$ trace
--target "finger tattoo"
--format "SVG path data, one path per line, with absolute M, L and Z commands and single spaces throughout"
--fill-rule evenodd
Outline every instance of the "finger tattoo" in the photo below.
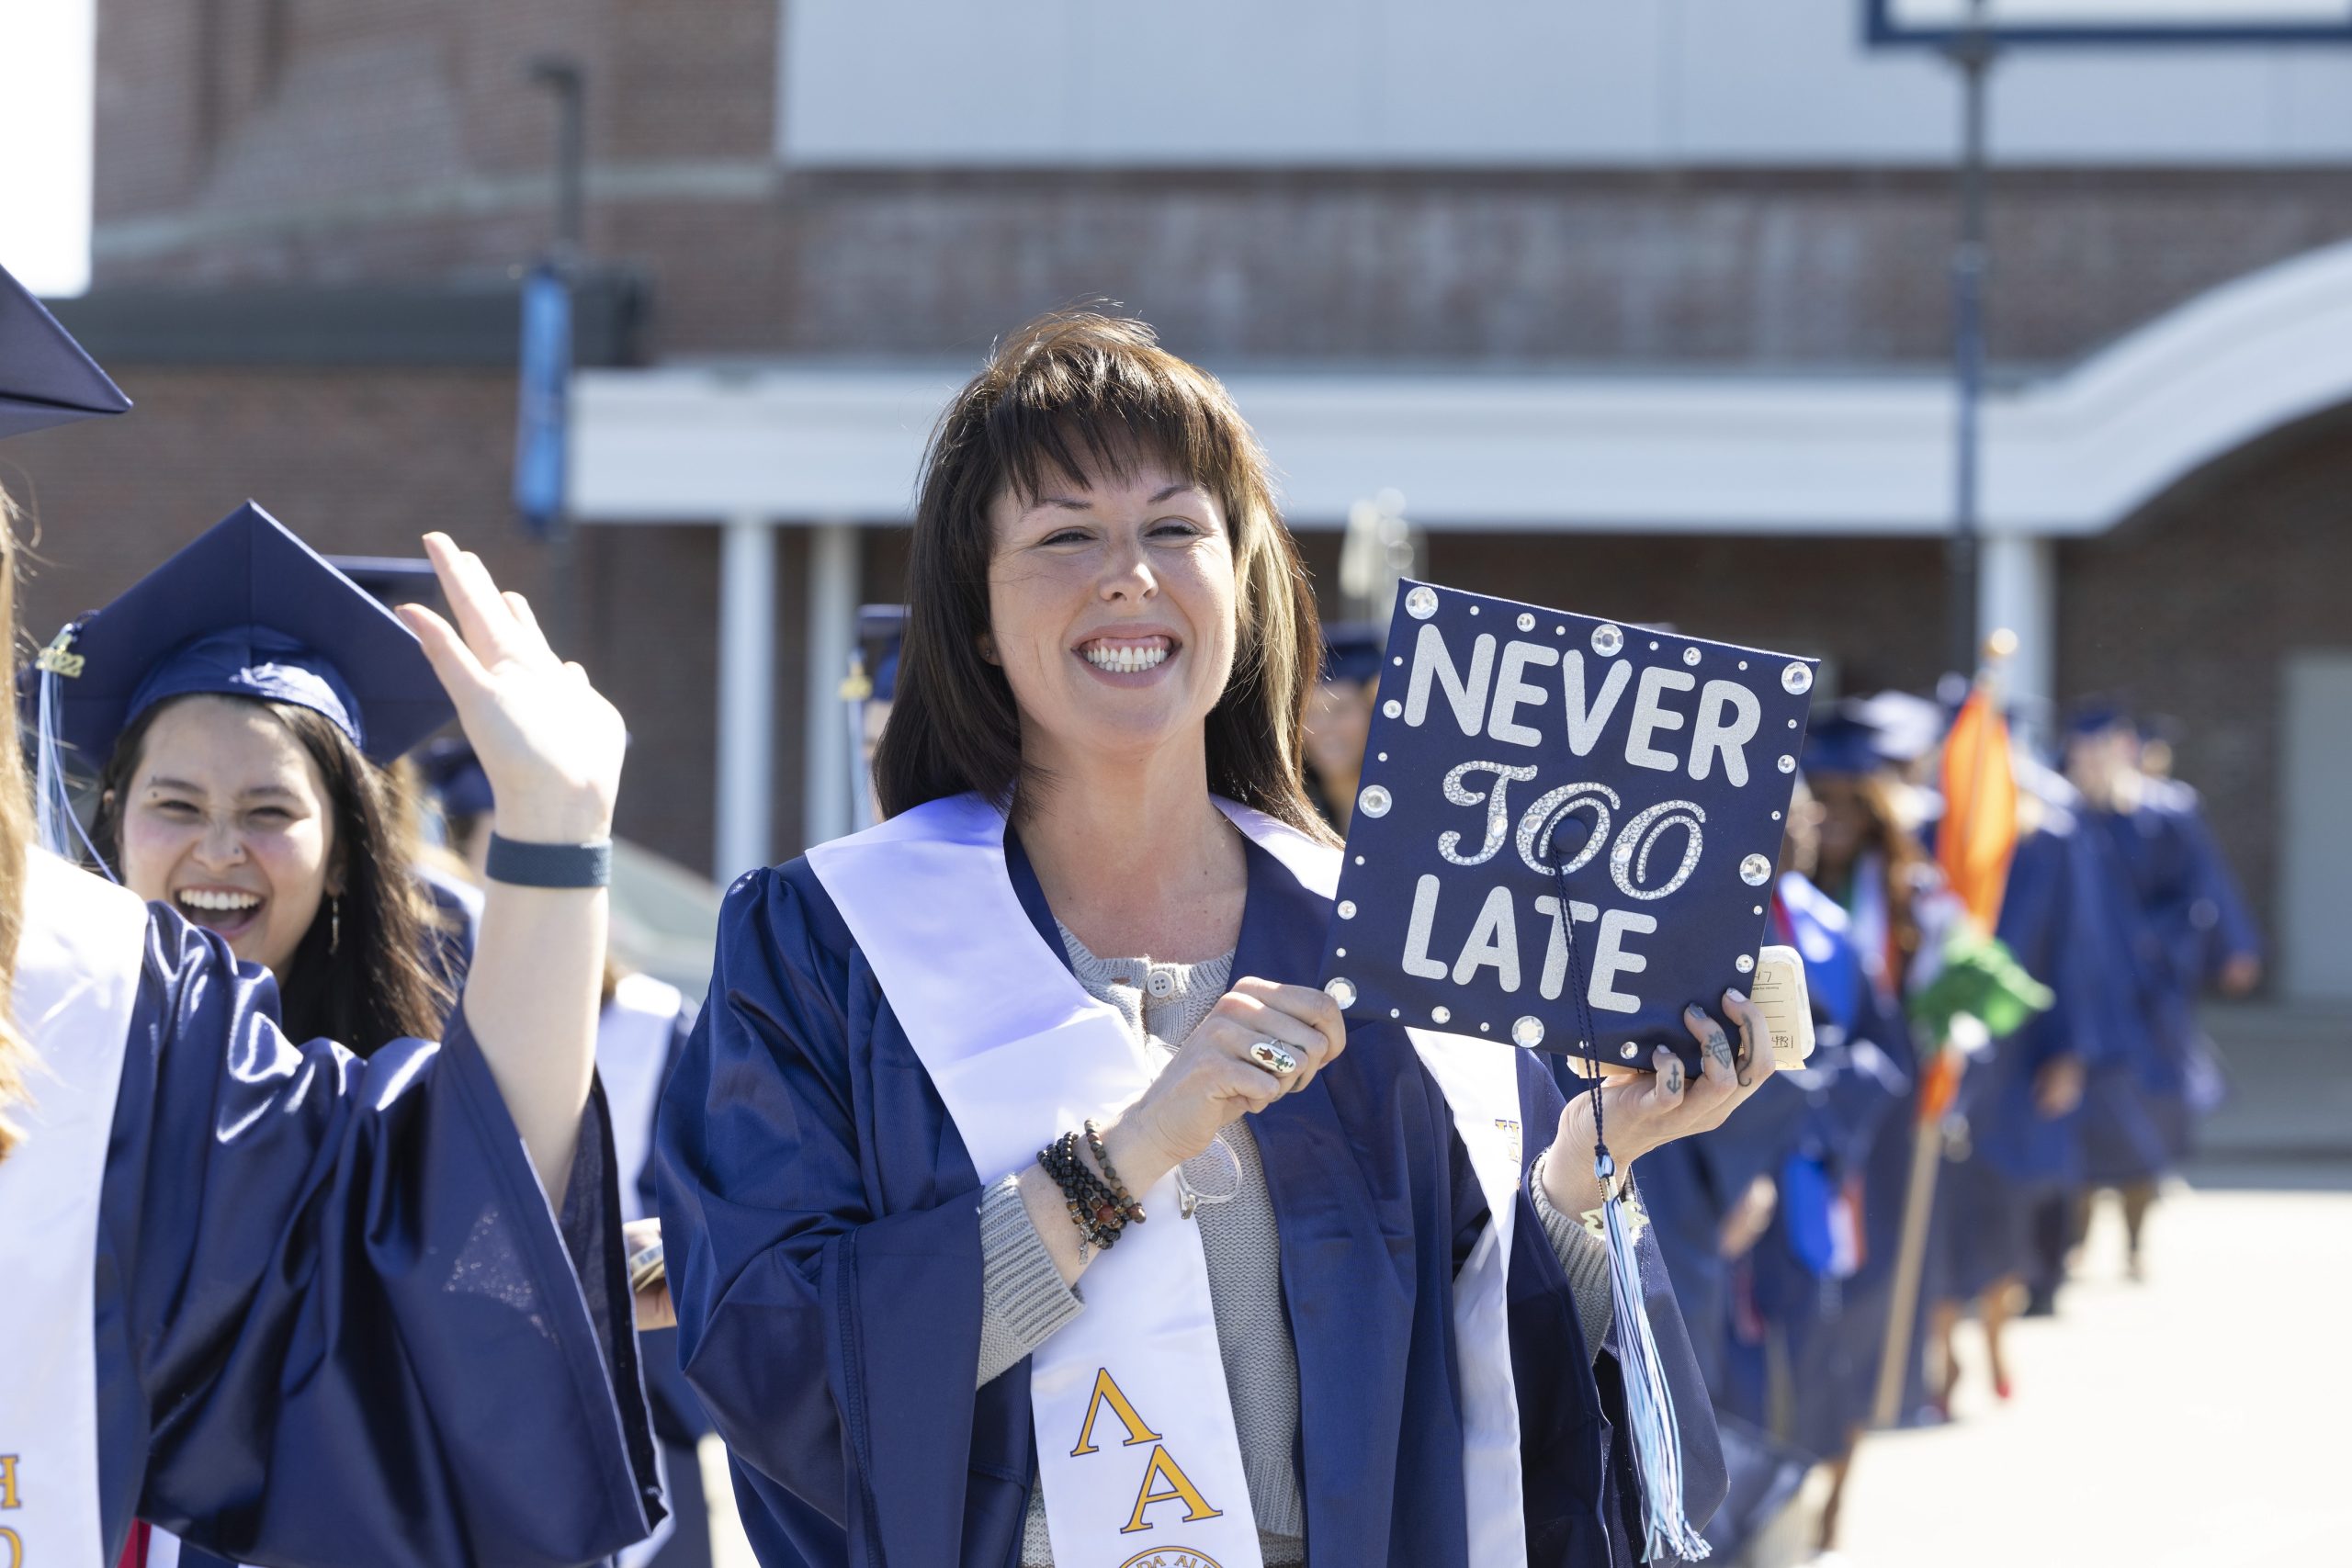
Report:
M 1728 1069 L 1734 1066 L 1728 1040 L 1720 1027 L 1711 1026 L 1708 1032 L 1706 1046 L 1708 1054 L 1720 1065 Z
M 1677 1096 L 1682 1091 L 1683 1069 L 1679 1058 L 1669 1063 L 1666 1070 L 1665 1089 L 1668 1096 Z

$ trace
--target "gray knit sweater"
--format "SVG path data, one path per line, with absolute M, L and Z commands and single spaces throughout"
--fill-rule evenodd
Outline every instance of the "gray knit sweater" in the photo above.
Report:
M 1279 1235 L 1253 1131 L 1246 1117 L 1220 1133 L 1218 1145 L 1184 1165 L 1182 1175 L 1201 1201 L 1196 1211 L 1225 1372 L 1250 1498 L 1267 1568 L 1304 1563 L 1305 1513 L 1294 1457 L 1299 1421 L 1297 1370 L 1280 1281 Z M 984 1385 L 1023 1359 L 1083 1308 L 1082 1290 L 1065 1286 L 1020 1197 L 1016 1177 L 1008 1177 L 982 1195 L 984 1310 L 977 1383 Z M 1078 979 L 1092 996 L 1114 1009 L 1164 1066 L 1228 987 L 1232 954 L 1193 964 L 1157 964 L 1147 958 L 1099 959 L 1065 929 L 1061 933 Z M 1577 1220 L 1555 1211 L 1533 1179 L 1530 1189 L 1548 1237 L 1567 1272 L 1588 1345 L 1598 1347 L 1608 1330 L 1612 1311 L 1605 1250 Z M 1022 1561 L 1025 1568 L 1051 1568 L 1053 1562 L 1040 1489 L 1029 1510 Z

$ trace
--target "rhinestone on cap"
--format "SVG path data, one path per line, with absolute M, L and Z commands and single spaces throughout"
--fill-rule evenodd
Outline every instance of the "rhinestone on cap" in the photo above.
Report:
M 1755 962 L 1753 956 L 1747 954 L 1741 954 L 1736 960 L 1736 967 L 1741 973 L 1745 974 L 1753 971 Z
M 1623 633 L 1616 625 L 1605 623 L 1594 628 L 1589 640 L 1595 652 L 1604 657 L 1613 657 L 1622 650 L 1623 644 Z
M 1365 787 L 1360 793 L 1358 802 L 1359 809 L 1368 816 L 1375 818 L 1385 817 L 1391 808 L 1393 802 L 1389 792 L 1383 785 L 1374 784 Z
M 1637 1043 L 1628 1041 L 1621 1048 L 1621 1057 L 1630 1060 L 1636 1056 L 1638 1050 Z
M 1533 1048 L 1540 1045 L 1545 1035 L 1545 1027 L 1541 1020 L 1532 1015 L 1523 1015 L 1514 1021 L 1510 1030 L 1510 1036 L 1515 1044 L 1524 1048 Z
M 1403 712 L 1402 704 L 1395 699 L 1389 699 L 1383 704 L 1383 711 L 1385 716 L 1391 719 L 1399 718 Z
M 1739 868 L 1742 880 L 1750 886 L 1761 886 L 1770 877 L 1772 863 L 1760 853 L 1751 853 L 1742 861 Z
M 1535 616 L 1531 613 L 1522 612 L 1517 618 L 1517 623 L 1518 629 L 1523 632 L 1533 631 L 1535 624 Z
M 1343 976 L 1335 976 L 1323 987 L 1324 992 L 1344 1010 L 1354 1006 L 1358 998 L 1357 988 L 1351 981 Z
M 1796 770 L 1796 758 L 1791 754 L 1782 754 L 1778 760 L 1777 765 L 1779 771 L 1785 774 L 1792 773 Z
M 1435 590 L 1428 585 L 1417 585 L 1406 594 L 1405 606 L 1409 615 L 1417 619 L 1427 620 L 1436 613 L 1439 602 Z
M 1697 666 L 1702 660 L 1702 650 L 1695 646 L 1686 648 L 1683 652 L 1683 661 L 1690 666 Z
M 1785 691 L 1794 694 L 1802 694 L 1808 692 L 1813 683 L 1813 673 L 1810 667 L 1802 662 L 1792 661 L 1785 666 L 1781 673 L 1781 683 Z
M 1336 912 L 1339 918 L 1345 919 L 1353 919 L 1357 912 L 1357 905 L 1351 900 L 1340 900 L 1336 907 Z
M 1443 1024 L 1450 1021 L 1452 1014 L 1447 1007 L 1442 1005 L 1432 1008 L 1431 1016 L 1433 1021 L 1440 1024 Z

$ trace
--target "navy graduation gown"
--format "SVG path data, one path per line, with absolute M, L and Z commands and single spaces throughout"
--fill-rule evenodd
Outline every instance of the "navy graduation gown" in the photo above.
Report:
M 154 905 L 106 1160 L 96 1261 L 100 1508 L 111 1562 L 137 1515 L 238 1562 L 386 1568 L 521 1567 L 592 1562 L 644 1536 L 661 1517 L 620 1249 L 618 1201 L 600 1097 L 593 1097 L 560 1221 L 550 1213 L 498 1089 L 459 1015 L 442 1045 L 396 1040 L 363 1062 L 328 1041 L 292 1044 L 277 1031 L 276 982 L 164 907 Z
M 2188 1152 L 2196 1113 L 2217 1093 L 2217 1076 L 2194 1012 L 2198 993 L 2211 968 L 2233 953 L 2259 953 L 2259 946 L 2210 839 L 2193 811 L 2183 809 L 2186 791 L 2163 793 L 2128 811 L 2091 811 L 2084 817 L 2104 857 L 2104 910 L 2111 961 L 2117 967 L 2109 990 L 2130 1000 L 2117 1014 L 2117 1045 L 2105 1070 L 2094 1074 L 2086 1099 L 2084 1136 L 2088 1179 L 2100 1184 L 2132 1183 L 2159 1177 Z
M 1015 1562 L 1035 1473 L 1027 1362 L 975 1390 L 982 1303 L 978 1176 L 954 1122 L 831 900 L 806 862 L 741 879 L 723 908 L 712 991 L 665 1099 L 656 1162 L 685 1371 L 727 1441 L 747 1534 L 768 1568 L 893 1563 L 994 1568 Z M 1280 1228 L 1282 1279 L 1300 1369 L 1302 1469 L 1311 1561 L 1338 1567 L 1464 1564 L 1466 1544 L 1459 1402 L 1452 1351 L 1453 1273 L 1487 1218 L 1444 1100 L 1399 1028 L 1358 1024 L 1340 1062 L 1253 1121 Z M 1532 1564 L 1632 1564 L 1639 1527 L 1625 1445 L 1609 1440 L 1623 1409 L 1611 1358 L 1590 1364 L 1565 1278 L 1522 1190 L 1509 1289 Z M 1235 974 L 1314 975 L 1329 906 L 1255 845 Z M 1702 1522 L 1723 1493 L 1713 1427 L 1656 1247 L 1645 1247 L 1643 1277 L 1681 1416 L 1689 1515 Z M 1546 1146 L 1563 1102 L 1532 1055 L 1520 1073 L 1528 1159 Z M 1035 877 L 1009 837 L 1008 863 L 1038 939 L 1062 951 Z
M 1946 1293 L 1950 1299 L 1971 1300 L 1997 1280 L 2030 1268 L 2030 1214 L 2040 1201 L 2081 1180 L 2082 1112 L 2045 1118 L 2035 1102 L 2041 1071 L 2062 1057 L 2075 1056 L 2088 1073 L 2102 1071 L 2112 1057 L 2111 959 L 2098 906 L 2098 849 L 2075 818 L 2053 808 L 2050 823 L 2020 839 L 2011 862 L 1996 934 L 2022 965 L 2052 991 L 2053 1002 L 1972 1063 L 1961 1082 L 1959 1107 L 1968 1129 L 1968 1156 L 1950 1165 L 1938 1199 L 1949 1211 L 1939 1235 L 1947 1250 Z

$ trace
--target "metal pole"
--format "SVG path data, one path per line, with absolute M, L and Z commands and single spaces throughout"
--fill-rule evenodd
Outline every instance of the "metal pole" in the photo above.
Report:
M 542 56 L 531 62 L 529 80 L 555 95 L 559 112 L 558 144 L 555 170 L 556 256 L 569 263 L 580 256 L 584 245 L 584 75 L 579 62 L 568 56 Z
M 803 831 L 803 847 L 826 841 L 851 830 L 856 811 L 851 789 L 855 754 L 844 754 L 850 737 L 842 716 L 841 683 L 856 641 L 861 534 L 854 523 L 833 521 L 818 524 L 808 531 L 808 606 Z
M 1978 670 L 1977 586 L 1979 532 L 1980 408 L 1984 358 L 1983 293 L 1987 251 L 1984 235 L 1985 86 L 1993 54 L 1984 0 L 1971 0 L 1967 30 L 1953 45 L 1952 58 L 1962 78 L 1962 142 L 1959 181 L 1961 231 L 1952 260 L 1956 412 L 1954 518 L 1948 556 L 1950 605 L 1948 633 L 1952 670 L 1970 675 Z M 1942 1149 L 1941 1115 L 1926 1115 L 1928 1085 L 1921 1084 L 1923 1111 L 1914 1127 L 1914 1145 L 1894 1280 L 1893 1306 L 1882 1351 L 1872 1408 L 1874 1424 L 1887 1426 L 1897 1422 L 1911 1364 L 1918 1353 L 1914 1338 L 1927 1238 Z
M 1951 264 L 1955 392 L 1954 516 L 1948 554 L 1951 668 L 1964 674 L 1975 669 L 1977 636 L 1977 561 L 1980 527 L 1981 403 L 1984 356 L 1984 293 L 1988 254 L 1985 234 L 1985 156 L 1986 83 L 1995 51 L 1986 27 L 1985 0 L 1972 0 L 1968 28 L 1951 52 L 1962 84 L 1962 153 L 1959 173 L 1960 235 Z
M 548 257 L 574 290 L 572 304 L 575 333 L 577 325 L 577 286 L 584 242 L 584 76 L 579 62 L 568 56 L 542 56 L 530 62 L 529 80 L 554 94 L 558 111 L 558 142 L 555 167 L 555 231 Z M 548 598 L 552 601 L 551 626 L 557 648 L 568 658 L 581 657 L 580 615 L 576 604 L 576 555 L 574 526 L 568 502 L 548 520 Z M 571 366 L 565 365 L 563 399 L 570 401 Z
M 775 576 L 775 526 L 770 519 L 754 513 L 732 518 L 723 525 L 719 587 L 719 647 L 714 879 L 724 886 L 743 873 L 770 863 L 774 750 Z

